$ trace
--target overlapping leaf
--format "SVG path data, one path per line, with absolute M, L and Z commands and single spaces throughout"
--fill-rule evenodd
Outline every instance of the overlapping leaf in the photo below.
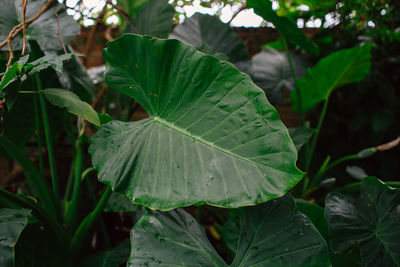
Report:
M 297 154 L 294 146 L 275 109 L 268 103 L 262 90 L 255 86 L 247 75 L 242 74 L 230 64 L 196 51 L 193 47 L 176 40 L 162 40 L 134 35 L 127 35 L 109 44 L 104 53 L 108 68 L 105 78 L 110 87 L 130 96 L 140 103 L 149 114 L 149 118 L 138 122 L 128 123 L 113 121 L 101 127 L 91 139 L 90 151 L 94 166 L 99 172 L 99 179 L 112 186 L 113 190 L 123 193 L 136 203 L 157 209 L 166 210 L 176 207 L 207 203 L 213 205 L 225 207 L 235 207 L 264 202 L 281 196 L 296 184 L 301 178 L 301 173 L 295 166 Z
M 307 70 L 305 77 L 297 81 L 295 90 L 291 92 L 292 105 L 294 110 L 299 110 L 299 105 L 297 95 L 297 90 L 300 90 L 302 111 L 305 111 L 310 109 L 323 100 L 328 98 L 330 94 L 334 89 L 349 83 L 362 80 L 369 72 L 371 63 L 370 60 L 371 56 L 370 52 L 371 48 L 371 44 L 366 44 L 364 46 L 341 50 L 330 55 L 320 60 L 316 66 Z
M 354 245 L 358 245 L 360 249 L 361 259 L 363 266 L 400 266 L 400 190 L 391 188 L 379 180 L 373 177 L 368 177 L 363 179 L 362 185 L 359 196 L 349 195 L 343 195 L 339 193 L 332 193 L 327 196 L 326 201 L 326 209 L 325 213 L 328 220 L 332 243 L 332 247 L 335 252 L 340 253 L 347 251 Z
M 0 211 L 0 265 L 4 267 L 10 267 L 14 266 L 14 247 L 22 231 L 26 226 L 28 221 L 28 217 L 30 217 L 30 210 L 24 210 L 10 209 L 2 208 Z
M 220 57 L 222 54 L 227 56 L 230 61 L 235 62 L 248 59 L 249 58 L 246 47 L 243 42 L 230 26 L 221 22 L 218 17 L 200 13 L 196 13 L 191 17 L 186 19 L 183 23 L 176 26 L 170 36 L 170 38 L 181 40 L 194 46 L 201 51 L 205 53 Z
M 79 24 L 70 16 L 66 13 L 65 8 L 61 5 L 57 5 L 56 8 L 57 17 L 55 16 L 53 6 L 47 10 L 27 28 L 26 33 L 27 40 L 36 40 L 43 51 L 56 51 L 62 49 L 62 43 L 58 34 L 57 18 L 60 25 L 60 34 L 67 45 L 80 31 Z M 22 22 L 22 0 L 3 0 L 1 9 L 0 10 L 0 40 L 2 41 L 6 39 L 8 34 L 12 29 L 15 26 Z M 48 0 L 29 0 L 26 10 L 26 19 L 31 18 Z M 22 32 L 13 40 L 12 45 L 14 50 L 22 50 Z M 9 48 L 5 46 L 0 50 L 6 50 Z
M 322 237 L 308 219 L 303 215 L 296 211 L 293 199 L 287 195 L 283 197 L 255 207 L 246 207 L 241 217 L 241 229 L 237 252 L 232 264 L 232 267 L 245 266 L 329 266 L 329 262 L 326 244 Z M 193 217 L 181 209 L 165 212 L 147 211 L 135 226 L 131 234 L 131 255 L 127 266 L 228 266 L 217 253 L 207 239 L 203 229 L 198 224 Z

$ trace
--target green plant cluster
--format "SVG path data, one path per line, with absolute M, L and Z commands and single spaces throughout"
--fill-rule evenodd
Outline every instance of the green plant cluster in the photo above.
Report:
M 22 169 L 25 181 L 17 192 L 0 187 L 0 266 L 115 266 L 238 266 L 400 266 L 400 183 L 369 176 L 358 166 L 347 166 L 347 180 L 351 176 L 361 181 L 349 183 L 330 175 L 336 170 L 343 171 L 345 162 L 360 161 L 395 150 L 400 139 L 378 146 L 375 141 L 358 152 L 338 156 L 320 148 L 329 127 L 327 120 L 342 87 L 357 87 L 373 75 L 375 53 L 381 53 L 378 40 L 373 38 L 333 52 L 321 40 L 330 35 L 324 29 L 312 39 L 305 36 L 293 21 L 292 7 L 307 3 L 313 12 L 322 12 L 315 1 L 293 1 L 292 5 L 282 3 L 279 11 L 274 11 L 270 0 L 247 0 L 246 6 L 274 25 L 280 35 L 279 41 L 265 45 L 263 51 L 251 58 L 243 42 L 231 28 L 215 17 L 198 13 L 173 28 L 174 9 L 167 0 L 119 1 L 125 12 L 120 37 L 108 43 L 103 52 L 106 68 L 103 81 L 109 89 L 104 97 L 107 108 L 97 112 L 92 104 L 96 99 L 96 88 L 75 53 L 68 53 L 61 40 L 67 44 L 79 31 L 79 27 L 59 4 L 54 4 L 26 29 L 27 55 L 21 55 L 22 34 L 10 41 L 15 59 L 2 67 L 0 94 L 2 107 L 0 149 L 3 157 L 16 162 Z M 129 239 L 113 244 L 101 212 L 128 214 L 136 218 Z M 0 37 L 5 40 L 13 27 L 22 22 L 19 0 L 5 0 L 5 8 L 0 11 Z M 63 134 L 72 148 L 73 157 L 66 182 L 61 178 L 60 167 L 66 163 L 57 159 L 57 140 Z M 293 112 L 299 115 L 299 127 L 287 129 L 277 110 L 284 101 L 289 101 Z M 116 116 L 107 114 L 111 97 L 117 98 L 122 111 Z M 48 1 L 29 0 L 27 17 L 31 16 Z M 133 121 L 128 120 L 138 104 L 146 111 L 147 118 Z M 207 212 L 218 218 L 206 232 L 202 220 Z M 372 127 L 387 130 L 392 125 L 377 118 Z M 93 242 L 103 242 L 104 251 L 92 252 Z M 345 7 L 368 16 L 372 11 L 366 13 L 346 3 Z M 381 109 L 382 116 L 395 112 L 388 107 Z M 36 150 L 35 163 L 25 152 Z M 90 180 L 96 172 L 99 183 Z M 344 133 L 334 132 L 339 140 Z M 284 91 L 290 91 L 290 96 L 285 98 Z

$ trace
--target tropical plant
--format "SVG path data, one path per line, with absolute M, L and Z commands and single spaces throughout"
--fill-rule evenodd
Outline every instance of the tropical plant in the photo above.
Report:
M 337 178 L 328 176 L 344 162 L 364 159 L 396 147 L 400 142 L 400 138 L 379 146 L 372 146 L 334 160 L 326 153 L 324 162 L 315 156 L 332 96 L 346 89 L 339 89 L 363 80 L 370 73 L 372 55 L 377 45 L 371 41 L 327 54 L 297 28 L 290 8 L 274 11 L 270 0 L 247 1 L 247 6 L 275 26 L 282 37 L 251 59 L 243 42 L 229 26 L 213 16 L 196 14 L 171 30 L 174 12 L 166 0 L 106 2 L 124 19 L 121 29 L 126 34 L 108 43 L 103 52 L 106 68 L 103 85 L 124 96 L 123 104 L 129 102 L 127 114 L 112 117 L 104 111 L 96 112 L 96 89 L 75 53 L 67 45 L 77 32 L 78 25 L 67 16 L 64 7 L 51 0 L 22 1 L 22 9 L 12 0 L 7 0 L 0 21 L 1 48 L 8 44 L 8 61 L 3 63 L 0 86 L 2 117 L 0 151 L 8 160 L 17 162 L 24 174 L 25 180 L 17 191 L 0 187 L 0 263 L 4 266 L 119 266 L 125 262 L 130 266 L 400 266 L 400 200 L 399 183 L 394 181 L 384 182 L 374 177 L 369 177 L 357 166 L 349 172 L 363 181 L 333 188 Z M 129 240 L 123 238 L 113 243 L 103 212 L 129 217 L 134 221 Z M 287 129 L 273 104 L 278 107 L 285 95 L 288 90 L 293 111 L 299 114 L 299 127 Z M 60 134 L 65 136 L 73 156 L 67 177 L 60 175 L 60 166 L 69 165 L 56 156 L 57 141 Z M 133 103 L 142 107 L 147 115 L 145 119 L 130 121 Z M 304 52 L 319 62 L 306 70 Z M 214 218 L 211 225 L 203 224 L 207 215 Z M 28 148 L 38 151 L 32 158 L 27 155 Z M 97 172 L 99 183 L 92 183 L 91 177 Z M 112 93 L 107 91 L 105 98 L 107 107 Z M 313 112 L 319 114 L 314 127 Z M 94 243 L 104 244 L 93 251 Z M 39 239 L 42 245 L 33 246 Z M 36 148 L 30 148 L 30 139 Z

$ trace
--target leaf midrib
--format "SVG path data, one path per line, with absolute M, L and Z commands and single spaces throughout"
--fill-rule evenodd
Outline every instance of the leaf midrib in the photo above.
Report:
M 153 121 L 171 129 L 172 129 L 180 134 L 184 135 L 197 141 L 211 148 L 222 152 L 229 155 L 230 156 L 234 157 L 254 165 L 257 167 L 257 165 L 259 165 L 263 167 L 269 167 L 262 164 L 252 161 L 247 158 L 246 158 L 234 153 L 230 150 L 228 150 L 219 146 L 217 146 L 213 143 L 204 139 L 199 136 L 191 134 L 190 132 L 183 128 L 176 126 L 176 125 L 165 120 L 155 116 L 156 117 L 152 117 Z

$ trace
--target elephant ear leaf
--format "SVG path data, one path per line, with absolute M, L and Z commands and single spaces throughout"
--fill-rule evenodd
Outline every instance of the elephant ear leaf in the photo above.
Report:
M 147 36 L 125 35 L 119 39 L 109 43 L 103 54 L 108 67 L 104 78 L 110 87 L 135 99 L 147 111 L 149 118 L 136 122 L 113 121 L 100 127 L 96 134 L 91 137 L 89 152 L 92 156 L 93 165 L 99 172 L 99 180 L 111 185 L 113 190 L 125 194 L 135 203 L 156 209 L 165 210 L 183 206 L 207 204 L 224 207 L 237 207 L 265 202 L 283 195 L 301 179 L 302 174 L 295 166 L 297 154 L 286 128 L 280 120 L 277 112 L 268 102 L 262 90 L 253 84 L 250 78 L 236 69 L 230 64 L 199 52 L 193 47 L 177 40 L 161 40 Z
M 257 206 L 245 208 L 241 218 L 241 230 L 237 252 L 236 256 L 233 261 L 231 267 L 247 266 L 330 266 L 327 245 L 325 241 L 318 231 L 306 216 L 297 211 L 295 205 L 293 198 L 288 194 L 280 198 Z
M 304 112 L 312 108 L 320 102 L 327 99 L 332 91 L 337 88 L 346 84 L 359 81 L 363 79 L 369 73 L 371 64 L 371 49 L 372 45 L 369 43 L 363 46 L 340 50 L 320 60 L 317 65 L 309 69 L 307 69 L 305 77 L 296 82 L 297 88 L 291 92 L 292 107 L 297 112 L 300 108 L 297 96 L 299 90 L 301 98 L 301 107 Z
M 14 247 L 22 231 L 27 224 L 31 211 L 29 210 L 23 210 L 2 208 L 0 210 L 0 235 L 1 239 L 0 246 L 0 266 L 9 267 L 14 266 Z
M 343 195 L 339 193 L 330 193 L 326 199 L 326 205 L 325 215 L 328 221 L 331 238 L 332 248 L 335 253 L 342 253 L 347 251 L 355 245 L 359 245 L 361 260 L 363 266 L 400 266 L 400 190 L 389 187 L 375 177 L 368 177 L 363 179 L 359 196 L 347 195 Z
M 167 212 L 151 211 L 147 211 L 135 225 L 131 233 L 131 253 L 127 266 L 214 266 L 229 267 L 215 250 L 209 241 L 203 229 L 191 215 L 182 209 L 177 209 Z

